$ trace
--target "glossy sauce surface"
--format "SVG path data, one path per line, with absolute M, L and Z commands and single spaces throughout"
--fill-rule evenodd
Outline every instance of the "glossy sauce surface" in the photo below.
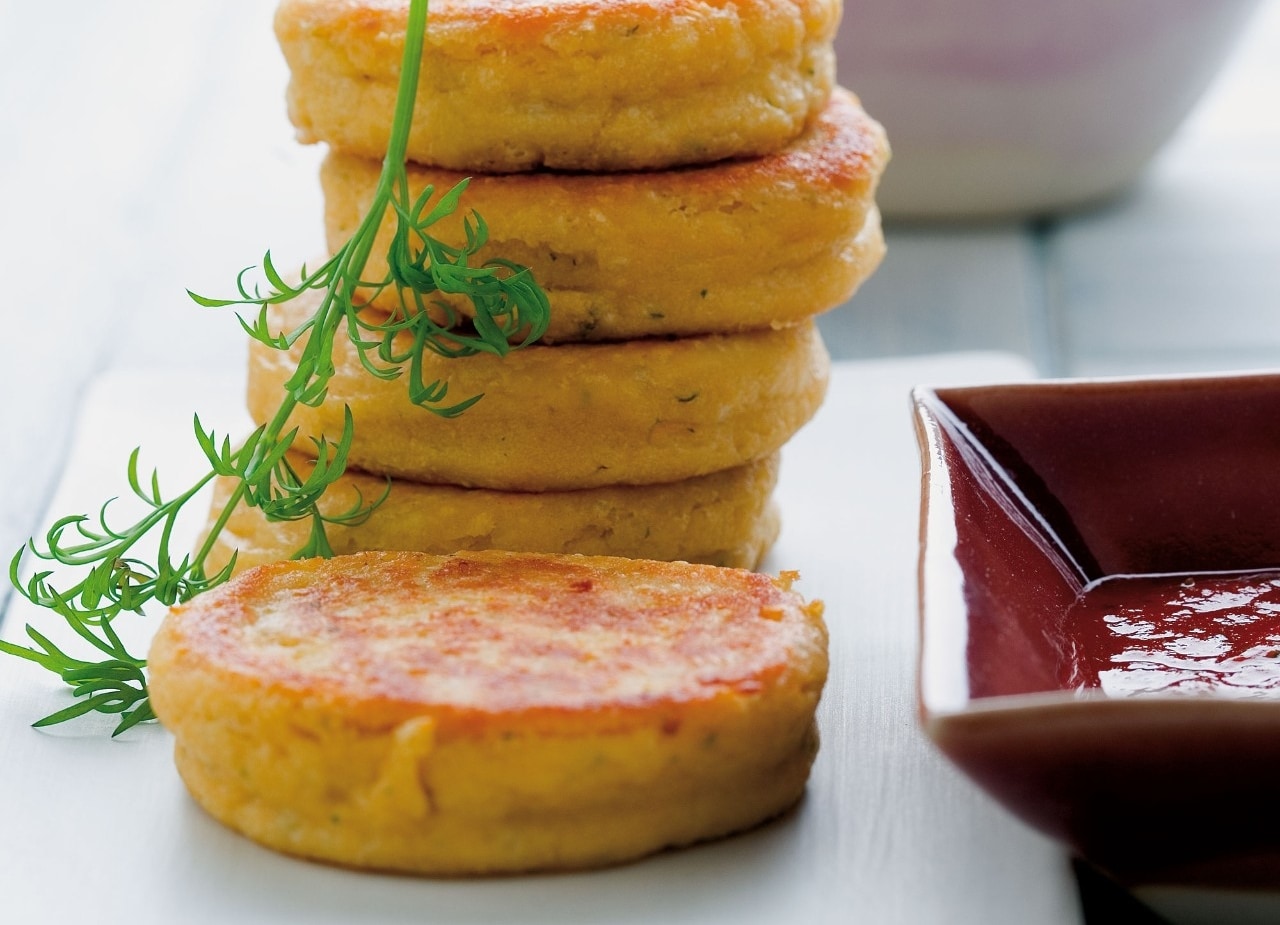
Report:
M 1069 648 L 1064 686 L 1080 689 L 1099 688 L 1110 696 L 1205 694 L 1237 698 L 1280 697 L 1280 570 L 1260 572 L 1154 576 L 1113 577 L 1090 584 L 1065 616 L 1064 636 Z
M 1100 615 L 1089 618 L 1082 612 L 1113 593 L 1159 595 L 1154 588 L 1117 592 L 1109 582 L 1148 582 L 1114 576 L 1240 576 L 1280 569 L 1280 421 L 1280 375 L 1248 375 L 1178 379 L 1043 383 L 941 390 L 920 396 L 928 426 L 936 427 L 937 465 L 948 483 L 937 499 L 947 505 L 949 524 L 927 543 L 952 556 L 960 574 L 955 596 L 947 602 L 964 620 L 954 639 L 965 639 L 963 679 L 947 688 L 959 701 L 1079 688 L 1103 688 L 1099 674 L 1121 668 L 1110 661 L 1130 649 L 1158 642 L 1113 631 Z M 1162 655 L 1161 680 L 1149 677 L 1142 691 L 1165 690 L 1175 649 Z M 1180 630 L 1170 639 L 1212 637 L 1220 624 L 1206 623 L 1204 634 Z M 1127 683 L 1139 678 L 1136 662 L 1125 671 Z M 1243 688 L 1219 685 L 1225 691 L 1257 689 L 1253 682 Z M 1189 690 L 1193 683 L 1184 677 L 1177 690 Z

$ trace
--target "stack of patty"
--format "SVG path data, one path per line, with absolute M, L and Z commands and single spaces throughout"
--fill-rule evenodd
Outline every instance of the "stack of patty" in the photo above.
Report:
M 889 155 L 883 132 L 847 91 L 832 87 L 838 0 L 433 0 L 408 154 L 411 191 L 448 189 L 471 176 L 462 211 L 478 211 L 488 223 L 490 242 L 483 256 L 528 265 L 549 296 L 552 320 L 543 341 L 505 357 L 424 358 L 423 381 L 442 378 L 455 396 L 485 395 L 457 419 L 442 419 L 411 404 L 401 383 L 376 380 L 362 370 L 352 346 L 340 341 L 326 404 L 296 412 L 300 446 L 341 433 L 344 404 L 352 409 L 356 430 L 347 473 L 323 503 L 332 513 L 391 488 L 384 504 L 363 524 L 329 530 L 335 553 L 380 549 L 447 553 L 467 549 L 584 553 L 755 567 L 776 537 L 780 521 L 771 500 L 781 446 L 816 412 L 825 391 L 829 360 L 811 318 L 848 298 L 884 254 L 874 190 Z M 283 0 L 275 27 L 291 71 L 290 112 L 302 139 L 331 147 L 322 171 L 328 244 L 336 250 L 352 235 L 372 199 L 391 121 L 408 8 L 404 0 Z M 238 548 L 240 566 L 288 557 L 305 541 L 305 524 L 267 523 L 256 510 L 240 508 L 225 526 L 212 565 Z M 259 423 L 275 412 L 294 359 L 256 344 L 249 360 L 249 409 Z M 284 309 L 272 320 L 290 330 L 313 310 L 304 302 Z M 364 278 L 383 276 L 389 224 L 375 248 Z M 460 215 L 433 229 L 448 244 L 464 242 Z M 376 299 L 366 312 L 393 310 Z

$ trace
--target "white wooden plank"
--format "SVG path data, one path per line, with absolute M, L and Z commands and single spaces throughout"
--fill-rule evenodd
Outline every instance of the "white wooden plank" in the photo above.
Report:
M 323 147 L 298 145 L 285 108 L 286 67 L 272 31 L 273 0 L 257 0 L 230 6 L 214 24 L 201 53 L 199 67 L 204 76 L 174 130 L 153 179 L 165 194 L 136 204 L 131 215 L 154 260 L 134 262 L 122 270 L 122 285 L 140 296 L 127 325 L 115 335 L 118 363 L 174 366 L 222 365 L 244 354 L 246 340 L 230 309 L 200 309 L 186 297 L 186 288 L 214 297 L 233 297 L 236 276 L 245 266 L 258 265 L 267 249 L 283 270 L 324 255 L 323 216 L 318 174 Z
M 840 359 L 923 354 L 949 350 L 1001 350 L 1039 360 L 1044 352 L 1040 333 L 1032 321 L 1040 315 L 1030 309 L 1040 299 L 1041 273 L 1036 245 L 1021 225 L 939 228 L 890 226 L 886 234 L 888 249 L 884 263 L 849 302 L 820 318 L 821 329 L 833 356 Z
M 6 452 L 0 455 L 0 478 L 7 488 L 0 500 L 0 548 L 7 551 L 24 539 L 59 471 L 74 410 L 86 378 L 118 356 L 118 339 L 139 307 L 136 275 L 159 276 L 167 271 L 155 247 L 157 236 L 136 216 L 167 192 L 152 180 L 171 151 L 173 133 L 209 76 L 203 57 L 214 21 L 226 14 L 217 4 L 124 0 L 107 4 L 9 4 L 0 25 L 0 262 L 6 274 L 1 316 L 9 333 L 0 342 L 0 426 Z M 145 401 L 120 412 L 122 421 L 145 412 Z M 269 10 L 268 0 L 257 0 L 258 9 Z
M 1193 117 L 1130 196 L 1110 208 L 1063 223 L 1050 239 L 1049 306 L 1066 372 L 1080 375 L 1196 371 L 1274 366 L 1280 362 L 1280 223 L 1280 112 L 1273 101 L 1280 84 L 1280 2 L 1266 0 L 1242 48 L 1207 99 L 1201 115 Z

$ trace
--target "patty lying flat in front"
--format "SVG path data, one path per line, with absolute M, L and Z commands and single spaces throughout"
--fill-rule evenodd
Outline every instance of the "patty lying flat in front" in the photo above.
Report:
M 827 671 L 826 633 L 819 603 L 807 604 L 783 581 L 741 570 L 613 558 L 490 553 L 439 557 L 407 553 L 370 554 L 264 565 L 173 610 L 160 628 L 150 653 L 151 697 L 158 717 L 175 735 L 177 766 L 193 796 L 215 818 L 276 850 L 353 866 L 449 875 L 575 868 L 613 863 L 750 827 L 786 809 L 802 795 L 817 744 L 814 714 Z

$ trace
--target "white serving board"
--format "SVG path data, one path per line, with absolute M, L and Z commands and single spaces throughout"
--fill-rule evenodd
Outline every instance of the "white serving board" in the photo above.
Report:
M 0 922 L 269 923 L 710 923 L 1079 923 L 1081 913 L 1065 853 L 1007 816 L 934 753 L 918 729 L 915 697 L 916 591 L 919 468 L 908 397 L 912 385 L 966 384 L 1030 377 L 1024 362 L 1001 354 L 961 354 L 917 359 L 836 364 L 829 398 L 820 413 L 786 448 L 778 495 L 785 517 L 783 535 L 765 566 L 801 570 L 800 591 L 826 601 L 833 668 L 819 713 L 823 742 L 805 801 L 788 816 L 744 835 L 603 871 L 480 880 L 441 881 L 353 872 L 276 855 L 219 826 L 189 800 L 171 764 L 169 735 L 154 724 L 109 740 L 110 722 L 93 719 L 38 731 L 29 722 L 65 704 L 68 697 L 52 674 L 0 655 Z M 140 443 L 147 466 L 159 465 L 164 486 L 179 488 L 200 462 L 191 435 L 191 413 L 227 429 L 241 426 L 239 374 L 123 373 L 108 374 L 92 389 L 50 516 L 96 509 L 103 499 L 127 491 L 123 471 L 129 450 Z M 28 620 L 47 630 L 51 620 L 15 595 L 3 626 L 5 638 L 19 639 Z M 122 427 L 121 408 L 156 409 Z M 146 641 L 151 619 L 132 621 Z

